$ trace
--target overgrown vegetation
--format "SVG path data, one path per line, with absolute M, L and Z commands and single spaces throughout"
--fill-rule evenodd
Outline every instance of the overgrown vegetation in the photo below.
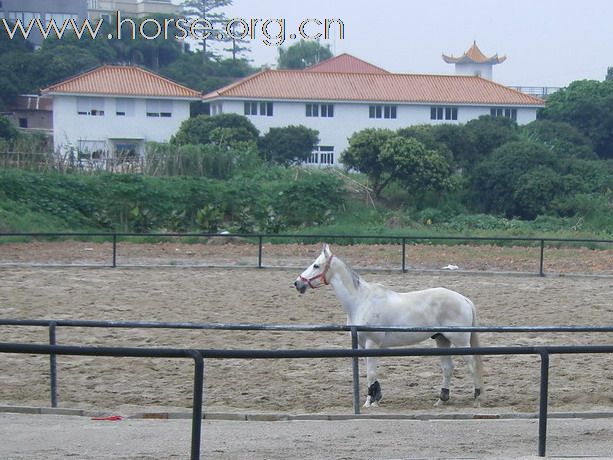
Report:
M 219 232 L 284 232 L 395 235 L 419 234 L 510 235 L 552 235 L 568 237 L 611 237 L 613 233 L 613 161 L 597 158 L 587 137 L 566 123 L 540 120 L 521 127 L 510 121 L 485 117 L 463 125 L 415 126 L 396 130 L 365 130 L 353 136 L 343 159 L 362 173 L 288 166 L 301 136 L 289 136 L 293 142 L 278 142 L 279 156 L 272 158 L 260 149 L 265 143 L 245 117 L 234 115 L 190 118 L 169 144 L 149 144 L 139 174 L 106 173 L 53 154 L 38 154 L 37 161 L 21 163 L 18 169 L 0 169 L 0 231 L 24 231 Z M 36 137 L 6 138 L 3 145 L 21 142 L 21 149 L 33 151 L 44 147 Z M 42 160 L 42 172 L 28 172 Z M 306 135 L 306 143 L 311 144 L 313 136 Z
M 0 231 L 119 231 L 123 232 L 182 231 L 215 232 L 222 230 L 234 232 L 279 232 L 294 228 L 329 224 L 344 204 L 344 194 L 335 193 L 341 185 L 338 178 L 320 171 L 292 170 L 280 167 L 269 167 L 247 172 L 240 172 L 225 180 L 203 177 L 149 177 L 133 174 L 104 174 L 86 175 L 51 173 L 42 174 L 13 169 L 0 170 Z

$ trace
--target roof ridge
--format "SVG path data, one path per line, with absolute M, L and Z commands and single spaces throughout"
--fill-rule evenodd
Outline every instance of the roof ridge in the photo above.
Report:
M 316 72 L 318 67 L 328 65 L 343 58 L 349 58 L 362 64 L 369 66 L 370 68 L 379 70 L 382 73 L 392 73 L 387 70 L 381 67 L 371 63 L 365 60 L 346 52 L 337 55 L 329 58 L 325 60 L 312 65 L 300 70 L 311 72 Z M 375 73 L 373 72 L 364 72 L 354 71 L 353 73 Z M 348 72 L 338 72 L 341 73 L 350 73 Z
M 472 75 L 379 73 L 367 73 L 320 71 L 306 72 L 294 69 L 267 69 L 202 96 L 206 100 L 222 98 L 321 100 L 350 100 L 355 101 L 374 100 L 403 102 L 460 103 L 478 104 L 542 106 L 544 101 L 485 78 Z
M 276 69 L 264 68 L 259 71 L 245 77 L 240 78 L 235 81 L 203 95 L 204 98 L 209 97 L 214 94 L 219 94 L 223 91 L 227 91 L 234 88 L 246 83 L 252 79 L 260 75 L 270 71 L 285 70 L 294 70 L 292 69 Z

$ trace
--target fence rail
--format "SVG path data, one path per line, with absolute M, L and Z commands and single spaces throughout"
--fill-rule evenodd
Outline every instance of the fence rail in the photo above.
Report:
M 102 266 L 118 267 L 118 248 L 120 241 L 132 238 L 151 238 L 164 239 L 169 238 L 210 239 L 214 238 L 241 239 L 248 241 L 257 241 L 257 268 L 264 268 L 263 253 L 264 241 L 289 240 L 328 242 L 340 241 L 384 241 L 401 245 L 401 255 L 398 268 L 404 273 L 408 271 L 406 260 L 407 256 L 407 245 L 416 242 L 440 241 L 463 242 L 483 242 L 487 241 L 512 243 L 513 242 L 536 245 L 539 249 L 538 268 L 535 273 L 544 277 L 545 248 L 549 245 L 556 244 L 600 244 L 613 245 L 613 239 L 579 239 L 532 237 L 498 237 L 464 236 L 429 236 L 417 235 L 395 236 L 365 235 L 311 234 L 276 234 L 256 233 L 252 234 L 236 233 L 152 233 L 144 234 L 140 233 L 102 232 L 0 232 L 0 244 L 3 238 L 15 237 L 22 238 L 85 238 L 89 240 L 100 238 L 112 241 L 112 252 L 108 265 Z
M 404 348 L 369 350 L 358 349 L 358 334 L 362 331 L 405 332 L 485 332 L 506 333 L 529 332 L 579 332 L 602 333 L 613 332 L 613 326 L 480 326 L 458 327 L 380 327 L 349 325 L 309 325 L 241 324 L 174 322 L 58 320 L 0 319 L 0 326 L 24 326 L 47 327 L 49 331 L 49 345 L 31 344 L 0 343 L 0 352 L 15 353 L 48 354 L 50 358 L 51 407 L 57 407 L 57 367 L 56 356 L 66 354 L 101 356 L 155 357 L 164 358 L 191 358 L 195 360 L 195 365 L 192 422 L 192 459 L 199 459 L 203 394 L 203 359 L 247 359 L 352 358 L 353 400 L 354 414 L 360 414 L 359 369 L 359 358 L 373 356 L 432 356 L 455 355 L 521 355 L 532 354 L 541 356 L 541 377 L 539 403 L 539 438 L 538 455 L 544 457 L 546 446 L 547 404 L 550 354 L 605 353 L 613 353 L 613 346 L 600 345 L 568 346 L 454 348 L 450 349 L 416 348 Z M 203 350 L 160 348 L 96 347 L 65 346 L 57 345 L 57 327 L 186 329 L 246 331 L 351 332 L 351 349 L 303 350 L 231 350 L 209 349 Z
M 436 356 L 459 355 L 539 355 L 541 360 L 539 405 L 538 456 L 542 457 L 546 456 L 549 373 L 549 355 L 554 354 L 582 354 L 613 353 L 613 346 L 559 346 L 513 347 L 461 348 L 446 349 L 418 348 L 408 348 L 367 350 L 349 349 L 263 350 L 211 350 L 151 348 L 104 347 L 87 347 L 32 344 L 0 343 L 0 353 L 15 353 L 63 355 L 147 357 L 158 358 L 193 358 L 195 363 L 193 393 L 191 455 L 191 460 L 199 460 L 201 444 L 203 388 L 204 378 L 204 359 L 286 359 L 315 358 L 351 358 L 355 360 L 361 357 L 384 356 Z

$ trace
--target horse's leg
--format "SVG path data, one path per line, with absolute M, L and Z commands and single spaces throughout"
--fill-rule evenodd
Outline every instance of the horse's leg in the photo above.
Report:
M 449 400 L 450 387 L 454 366 L 452 356 L 440 356 L 441 366 L 443 374 L 443 378 L 440 395 L 438 400 L 434 405 L 437 406 L 446 404 Z M 438 334 L 434 336 L 438 348 L 448 348 L 451 346 L 451 342 L 442 334 Z
M 482 366 L 482 356 L 478 355 L 467 356 L 464 358 L 468 358 L 467 363 L 473 379 L 474 385 L 474 407 L 480 407 L 480 403 L 482 394 L 482 375 L 483 371 Z M 477 332 L 470 333 L 470 338 L 469 342 L 471 347 L 480 347 L 480 345 Z
M 463 355 L 463 356 L 473 380 L 474 386 L 474 407 L 480 407 L 480 402 L 482 391 L 480 356 L 470 355 Z M 471 337 L 473 333 L 460 333 L 450 339 L 455 347 L 465 347 L 478 346 L 478 342 L 475 337 Z
M 377 406 L 382 397 L 382 393 L 380 385 L 377 378 L 378 357 L 367 357 L 366 360 L 368 393 L 364 407 Z M 377 344 L 371 340 L 367 340 L 365 344 L 366 349 L 378 348 Z
M 474 407 L 480 407 L 481 391 L 481 380 L 477 368 L 477 357 L 472 355 L 464 355 L 463 357 L 466 363 L 467 363 L 468 369 L 473 379 L 474 385 L 474 401 L 473 403 Z

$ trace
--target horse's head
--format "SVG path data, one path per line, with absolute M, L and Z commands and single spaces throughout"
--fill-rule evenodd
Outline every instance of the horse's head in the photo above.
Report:
M 334 257 L 328 245 L 325 243 L 321 253 L 310 266 L 305 269 L 299 277 L 295 280 L 294 285 L 301 294 L 304 294 L 307 288 L 309 287 L 313 289 L 329 284 L 328 271 L 333 258 Z

